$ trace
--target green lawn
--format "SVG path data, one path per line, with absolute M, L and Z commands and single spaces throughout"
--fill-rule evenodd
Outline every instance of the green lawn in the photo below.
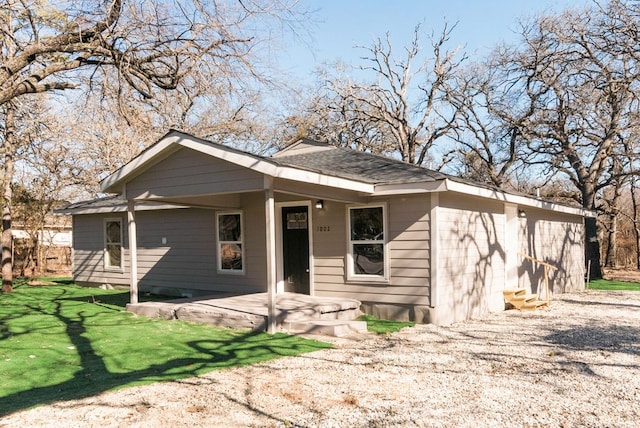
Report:
M 137 317 L 123 310 L 129 297 L 127 291 L 81 288 L 67 282 L 60 285 L 33 287 L 18 283 L 13 293 L 0 293 L 0 415 L 54 401 L 86 397 L 108 390 L 160 381 L 179 379 L 233 366 L 242 366 L 271 359 L 329 348 L 331 344 L 283 334 L 272 335 L 220 328 L 194 323 Z
M 383 334 L 396 332 L 406 327 L 411 327 L 416 324 L 413 322 L 405 322 L 379 319 L 373 316 L 369 315 L 363 315 L 358 318 L 358 320 L 367 321 L 367 331 L 379 334 Z
M 588 284 L 588 289 L 603 290 L 611 290 L 634 291 L 640 291 L 640 283 L 629 282 L 621 281 L 615 281 L 600 279 L 598 280 L 591 280 Z

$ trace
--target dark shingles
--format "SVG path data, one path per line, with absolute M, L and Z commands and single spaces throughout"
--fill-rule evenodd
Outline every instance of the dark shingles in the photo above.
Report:
M 126 207 L 127 203 L 126 199 L 121 195 L 112 195 L 103 197 L 91 200 L 87 200 L 74 203 L 72 203 L 56 211 L 63 211 L 76 209 L 81 208 L 85 209 L 90 208 L 100 208 L 121 207 Z
M 271 161 L 280 165 L 287 166 L 309 170 L 332 176 L 374 184 L 387 184 L 413 182 L 435 181 L 447 178 L 445 174 L 430 170 L 394 159 L 363 152 L 340 148 L 320 151 L 303 154 L 270 158 Z

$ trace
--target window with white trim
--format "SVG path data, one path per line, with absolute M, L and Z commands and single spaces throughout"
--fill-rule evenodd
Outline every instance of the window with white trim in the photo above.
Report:
M 218 271 L 226 273 L 244 273 L 244 251 L 242 227 L 242 212 L 233 212 L 231 213 L 217 213 L 218 259 Z
M 122 220 L 118 218 L 113 218 L 109 219 L 105 219 L 104 226 L 104 266 L 108 269 L 122 269 Z
M 349 247 L 348 257 L 349 263 L 348 272 L 351 279 L 380 281 L 387 279 L 387 262 L 385 234 L 385 208 L 382 204 L 373 206 L 355 207 L 348 207 Z

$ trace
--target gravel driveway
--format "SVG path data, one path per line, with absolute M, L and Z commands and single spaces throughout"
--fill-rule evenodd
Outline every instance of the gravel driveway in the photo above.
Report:
M 33 426 L 235 427 L 262 426 L 359 427 L 384 426 L 475 427 L 633 427 L 640 425 L 640 292 L 589 292 L 556 296 L 550 308 L 529 312 L 509 311 L 446 327 L 422 325 L 386 336 L 366 335 L 331 340 L 336 348 L 241 368 L 218 371 L 196 378 L 125 389 L 79 400 L 61 402 L 14 414 L 0 420 L 0 426 L 22 427 Z

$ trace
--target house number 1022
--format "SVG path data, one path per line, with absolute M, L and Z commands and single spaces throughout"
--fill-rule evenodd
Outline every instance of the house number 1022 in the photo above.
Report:
M 329 232 L 330 230 L 330 226 L 326 225 L 320 225 L 322 226 L 317 226 L 317 231 L 320 232 Z

